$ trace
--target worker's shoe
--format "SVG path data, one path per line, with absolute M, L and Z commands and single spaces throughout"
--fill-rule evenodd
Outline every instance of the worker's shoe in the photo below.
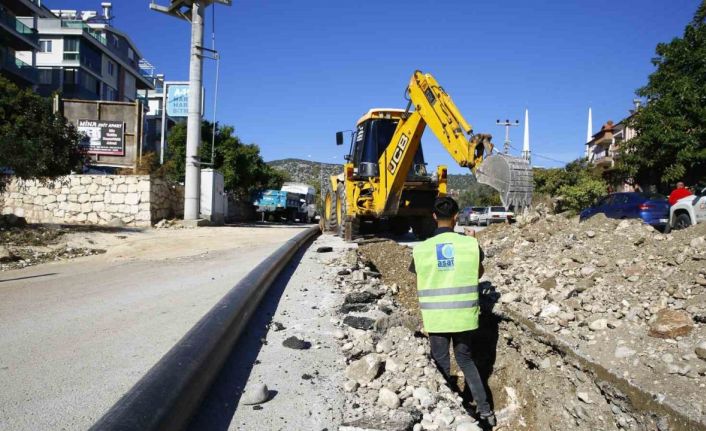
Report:
M 497 423 L 496 418 L 494 414 L 495 413 L 491 411 L 487 413 L 480 413 L 480 421 L 491 427 L 495 427 Z

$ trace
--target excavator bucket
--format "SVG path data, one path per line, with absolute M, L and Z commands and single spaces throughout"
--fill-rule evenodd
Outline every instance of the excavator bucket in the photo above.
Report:
M 516 210 L 527 207 L 531 204 L 533 188 L 533 180 L 532 169 L 528 161 L 523 158 L 513 157 L 505 154 L 495 153 L 486 157 L 479 167 L 475 171 L 477 182 L 489 185 L 498 191 L 500 195 L 502 203 L 506 207 L 514 206 Z

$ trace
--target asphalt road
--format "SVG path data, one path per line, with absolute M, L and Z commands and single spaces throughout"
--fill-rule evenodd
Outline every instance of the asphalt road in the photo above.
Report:
M 0 273 L 0 430 L 87 429 L 143 375 L 207 311 L 252 268 L 284 242 L 299 232 L 301 228 L 239 228 L 227 227 L 172 234 L 164 242 L 170 250 L 160 250 L 160 243 L 137 238 L 134 247 L 140 251 L 132 258 L 129 246 L 121 248 L 118 261 L 108 255 Z M 198 254 L 191 254 L 190 242 L 199 241 Z M 179 252 L 180 235 L 186 236 L 184 253 Z M 167 254 L 167 259 L 155 258 Z

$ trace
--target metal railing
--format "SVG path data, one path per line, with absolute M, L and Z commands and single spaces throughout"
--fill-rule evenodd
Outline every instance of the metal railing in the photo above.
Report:
M 108 46 L 106 37 L 103 33 L 97 32 L 89 27 L 84 21 L 78 20 L 73 20 L 61 19 L 61 27 L 68 28 L 81 29 L 103 45 Z
M 2 68 L 15 74 L 20 76 L 25 79 L 31 82 L 36 83 L 38 78 L 38 73 L 36 69 L 32 66 L 24 62 L 17 58 L 7 54 L 8 53 L 3 53 L 1 58 L 2 62 Z
M 39 38 L 38 34 L 36 30 L 26 25 L 19 20 L 14 16 L 7 12 L 4 8 L 0 7 L 0 22 L 4 23 L 8 26 L 12 28 L 19 34 L 30 40 L 35 44 L 38 44 Z

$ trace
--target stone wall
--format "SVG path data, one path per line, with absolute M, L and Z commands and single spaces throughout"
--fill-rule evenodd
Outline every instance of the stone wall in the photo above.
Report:
M 163 218 L 179 217 L 183 215 L 183 186 L 176 185 L 159 178 L 154 178 L 147 175 L 72 175 L 48 181 L 13 179 L 0 197 L 3 214 L 13 214 L 23 217 L 31 223 L 94 224 L 102 225 L 149 226 Z

